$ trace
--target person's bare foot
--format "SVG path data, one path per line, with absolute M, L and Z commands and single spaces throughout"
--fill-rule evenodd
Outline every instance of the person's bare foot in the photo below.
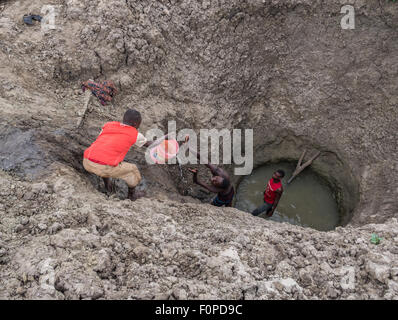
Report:
M 136 191 L 133 189 L 134 190 L 129 190 L 128 198 L 132 201 L 134 201 L 142 197 L 146 196 L 146 193 L 143 191 Z

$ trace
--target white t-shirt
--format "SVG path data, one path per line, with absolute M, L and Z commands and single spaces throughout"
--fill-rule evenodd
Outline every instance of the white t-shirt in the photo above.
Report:
M 138 147 L 142 147 L 147 141 L 147 140 L 144 135 L 139 132 L 138 131 L 137 139 L 134 145 L 136 145 Z M 121 122 L 120 124 L 123 126 L 129 126 Z
M 140 147 L 144 146 L 144 145 L 147 141 L 147 140 L 143 134 L 139 133 L 138 132 L 136 143 L 134 145 L 138 146 L 136 147 Z

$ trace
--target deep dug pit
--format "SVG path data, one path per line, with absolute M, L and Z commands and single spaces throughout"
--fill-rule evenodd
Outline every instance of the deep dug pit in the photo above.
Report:
M 1 224 L 0 260 L 2 264 L 0 297 L 9 298 L 220 298 L 242 299 L 295 298 L 397 298 L 397 246 L 396 219 L 398 208 L 397 90 L 398 58 L 397 7 L 393 2 L 355 1 L 356 30 L 341 30 L 341 1 L 249 1 L 108 1 L 95 4 L 91 1 L 52 1 L 58 6 L 57 29 L 42 34 L 39 25 L 29 27 L 21 23 L 22 14 L 39 11 L 45 0 L 28 2 L 6 1 L 0 17 L 0 62 L 0 102 L 2 142 L 1 167 L 17 177 L 1 173 L 1 207 L 5 216 Z M 344 227 L 327 233 L 261 220 L 235 209 L 219 209 L 199 203 L 211 199 L 190 182 L 191 177 L 184 166 L 182 178 L 177 165 L 147 167 L 142 151 L 133 150 L 126 159 L 139 165 L 149 197 L 134 203 L 123 200 L 123 193 L 110 198 L 99 192 L 100 181 L 84 172 L 80 161 L 83 151 L 97 136 L 104 122 L 121 118 L 127 107 L 136 107 L 143 115 L 142 131 L 157 127 L 166 129 L 168 120 L 177 120 L 177 128 L 254 129 L 254 167 L 270 162 L 285 160 L 296 161 L 304 149 L 324 152 L 313 164 L 313 169 L 328 180 L 338 195 L 339 203 L 345 214 Z M 79 130 L 76 125 L 82 115 L 83 96 L 79 93 L 80 83 L 88 78 L 113 80 L 121 90 L 111 106 L 103 107 L 94 101 Z M 372 246 L 369 241 L 372 232 L 378 232 L 385 240 L 380 246 Z M 17 139 L 22 142 L 10 158 L 3 152 Z M 356 284 L 343 282 L 350 271 L 355 273 Z M 69 259 L 71 253 L 75 258 L 72 264 Z
M 278 204 L 277 209 L 269 219 L 273 221 L 282 222 L 287 222 L 296 225 L 313 228 L 322 231 L 328 231 L 333 230 L 340 224 L 341 216 L 339 212 L 335 195 L 333 191 L 325 180 L 318 175 L 311 169 L 307 169 L 301 173 L 299 177 L 296 177 L 294 184 L 282 183 L 284 191 L 283 195 Z M 278 162 L 276 163 L 268 163 L 254 170 L 252 174 L 243 178 L 238 187 L 235 199 L 235 208 L 250 213 L 264 204 L 264 191 L 270 178 L 276 170 L 282 170 L 289 175 L 293 173 L 295 166 L 289 162 Z M 259 217 L 268 218 L 264 211 Z
M 290 134 L 286 134 L 273 140 L 266 137 L 266 133 L 262 130 L 264 132 L 259 134 L 255 140 L 259 141 L 254 151 L 254 161 L 253 166 L 256 168 L 270 164 L 289 162 L 295 167 L 303 151 L 307 150 L 303 163 L 318 151 L 322 152 L 320 156 L 313 162 L 310 169 L 318 176 L 323 179 L 330 189 L 337 204 L 339 216 L 338 225 L 343 226 L 347 225 L 351 220 L 359 201 L 359 184 L 349 164 L 339 153 L 333 145 L 326 143 L 323 145 L 316 145 L 304 138 Z M 237 188 L 244 177 L 235 177 L 235 184 Z M 291 176 L 285 176 L 284 183 L 288 181 Z M 264 177 L 264 184 L 267 182 L 270 177 Z M 259 139 L 259 136 L 265 138 Z M 312 197 L 316 197 L 315 193 Z

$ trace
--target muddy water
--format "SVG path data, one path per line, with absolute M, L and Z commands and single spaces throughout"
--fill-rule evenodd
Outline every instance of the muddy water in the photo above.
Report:
M 278 169 L 283 169 L 286 174 L 283 180 L 284 193 L 272 217 L 266 219 L 281 222 L 285 222 L 306 227 L 310 227 L 318 230 L 325 231 L 334 229 L 339 224 L 339 217 L 337 205 L 332 192 L 326 183 L 320 178 L 309 168 L 307 168 L 295 178 L 291 184 L 287 186 L 287 182 L 295 168 L 295 165 L 288 163 L 280 163 L 276 164 L 271 164 L 255 169 L 252 174 L 244 178 L 238 186 L 236 198 L 235 207 L 244 211 L 251 212 L 257 207 L 263 204 L 263 193 L 266 185 L 273 173 Z M 265 217 L 264 212 L 258 217 Z

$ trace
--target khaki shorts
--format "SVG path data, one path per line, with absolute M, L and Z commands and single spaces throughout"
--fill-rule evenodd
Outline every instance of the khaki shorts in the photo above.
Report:
M 127 162 L 123 162 L 119 163 L 119 165 L 115 167 L 111 166 L 98 164 L 89 160 L 85 158 L 83 160 L 83 166 L 87 171 L 103 178 L 118 178 L 126 181 L 127 185 L 132 188 L 138 185 L 141 180 L 141 176 L 139 171 L 136 165 Z

